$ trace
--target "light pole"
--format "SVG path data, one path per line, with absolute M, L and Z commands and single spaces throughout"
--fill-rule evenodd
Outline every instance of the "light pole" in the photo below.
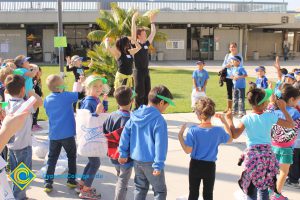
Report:
M 61 37 L 63 36 L 63 32 L 62 17 L 62 0 L 57 0 L 58 17 L 58 36 Z M 63 79 L 64 77 L 64 51 L 63 47 L 59 47 L 59 60 L 60 74 Z

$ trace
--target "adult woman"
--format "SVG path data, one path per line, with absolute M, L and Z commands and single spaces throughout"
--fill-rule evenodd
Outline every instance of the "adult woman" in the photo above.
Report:
M 230 109 L 232 109 L 232 100 L 233 88 L 232 75 L 233 77 L 232 70 L 232 63 L 231 58 L 235 56 L 240 56 L 242 59 L 240 63 L 240 66 L 243 66 L 243 58 L 241 54 L 239 52 L 238 54 L 237 43 L 235 42 L 231 42 L 229 46 L 229 50 L 230 52 L 225 56 L 224 61 L 222 65 L 222 67 L 226 67 L 227 69 L 226 83 L 227 95 L 227 107 L 225 111 L 223 112 L 225 113 Z
M 116 89 L 121 86 L 124 85 L 129 86 L 127 87 L 133 88 L 133 75 L 132 77 L 133 69 L 133 61 L 134 61 L 133 57 L 141 48 L 140 44 L 135 40 L 134 40 L 129 37 L 123 36 L 116 41 L 116 45 L 113 47 L 110 46 L 109 43 L 110 42 L 108 38 L 106 38 L 105 43 L 106 49 L 113 55 L 117 62 L 118 68 L 118 70 L 115 77 L 114 88 Z M 134 49 L 133 47 L 132 49 L 131 43 L 135 45 Z

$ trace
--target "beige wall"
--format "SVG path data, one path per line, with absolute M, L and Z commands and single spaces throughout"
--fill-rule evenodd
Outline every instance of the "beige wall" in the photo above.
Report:
M 166 49 L 166 42 L 158 42 L 154 44 L 155 47 L 157 51 L 162 51 L 164 54 L 164 60 L 186 60 L 186 47 L 187 37 L 187 33 L 186 29 L 159 29 L 160 32 L 163 32 L 167 34 L 168 36 L 168 40 L 183 40 L 184 42 L 184 49 Z
M 22 54 L 26 55 L 27 54 L 26 37 L 26 31 L 24 30 L 0 30 L 0 57 L 5 58 L 3 59 L 10 58 L 15 58 L 17 55 Z
M 236 42 L 240 47 L 240 33 L 239 29 L 232 30 L 230 29 L 215 29 L 214 32 L 215 43 L 214 54 L 214 60 L 224 60 L 225 55 L 228 53 L 229 49 L 229 43 L 233 41 L 234 42 Z M 216 50 L 216 46 L 219 45 L 219 50 Z M 240 54 L 242 51 L 240 48 L 239 50 Z M 219 44 L 216 43 L 218 42 Z
M 44 54 L 48 54 L 53 53 L 55 52 L 54 43 L 55 30 L 51 29 L 43 29 L 43 51 L 44 55 L 43 57 L 45 62 L 49 62 L 48 58 L 46 57 L 49 56 Z M 51 59 L 50 60 L 51 62 Z
M 265 57 L 272 58 L 271 56 L 271 52 L 274 52 L 275 46 L 275 42 L 276 44 L 277 53 L 283 54 L 282 53 L 282 33 L 266 33 L 261 30 L 252 30 L 254 31 L 249 31 L 248 48 L 247 55 L 249 59 L 253 59 L 253 51 L 258 51 L 260 57 Z

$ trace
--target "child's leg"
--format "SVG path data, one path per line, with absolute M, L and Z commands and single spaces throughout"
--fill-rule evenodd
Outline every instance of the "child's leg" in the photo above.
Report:
M 293 159 L 293 163 L 290 167 L 289 172 L 288 178 L 289 176 L 289 181 L 292 183 L 297 183 L 295 184 L 299 183 L 300 173 L 300 148 L 295 148 L 294 151 Z
M 242 115 L 246 114 L 245 107 L 245 88 L 240 88 L 239 91 L 239 114 L 244 114 Z
M 203 169 L 201 169 L 201 173 L 203 177 L 203 199 L 206 200 L 213 200 L 213 191 L 215 179 L 215 176 L 216 166 L 214 162 L 205 162 L 203 165 Z M 198 170 L 200 170 L 199 168 Z
M 259 195 L 259 199 L 262 200 L 269 200 L 269 194 L 268 189 L 264 189 L 266 190 L 258 190 Z
M 234 97 L 232 98 L 234 98 L 233 102 L 234 102 L 233 108 L 233 112 L 235 113 L 239 113 L 238 112 L 239 107 L 238 109 L 239 101 L 239 90 L 238 89 L 234 89 L 233 91 Z
M 144 171 L 145 169 L 142 162 L 134 161 L 134 166 L 135 174 L 134 181 L 135 187 L 134 196 L 134 200 L 145 200 L 147 195 L 147 193 L 149 189 L 149 183 L 146 176 Z M 153 168 L 152 169 L 153 171 Z
M 86 177 L 84 181 L 84 185 L 83 190 L 86 191 L 90 189 L 93 181 L 98 170 L 100 166 L 100 158 L 98 157 L 88 157 L 89 162 L 88 165 L 87 165 L 84 173 L 83 176 L 87 176 Z
M 52 184 L 53 182 L 55 169 L 59 155 L 60 155 L 62 144 L 60 140 L 50 140 L 49 149 L 49 151 L 47 165 L 48 166 L 46 175 L 45 176 L 45 182 L 48 183 Z
M 61 140 L 62 145 L 66 152 L 68 160 L 68 181 L 74 182 L 76 178 L 76 146 L 75 137 L 71 137 L 69 138 L 68 138 Z
M 129 181 L 132 173 L 132 167 L 127 167 L 120 165 L 115 165 L 116 169 L 118 173 L 118 178 L 115 190 L 115 200 L 126 200 L 126 199 L 128 184 Z
M 279 193 L 282 193 L 282 191 L 284 184 L 286 180 L 287 175 L 288 175 L 290 164 L 280 164 L 280 173 L 277 180 L 277 189 Z
M 188 199 L 191 200 L 198 200 L 199 194 L 199 190 L 201 181 L 201 177 L 200 177 L 198 168 L 197 161 L 191 159 L 189 169 L 189 195 Z

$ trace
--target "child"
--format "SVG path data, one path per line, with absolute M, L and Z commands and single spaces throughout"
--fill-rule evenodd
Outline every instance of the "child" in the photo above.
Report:
M 281 88 L 279 93 L 277 93 L 277 98 L 279 98 L 286 102 L 286 109 L 289 114 L 293 119 L 292 128 L 284 128 L 278 125 L 274 125 L 271 130 L 272 142 L 272 149 L 275 154 L 278 161 L 280 165 L 280 173 L 277 182 L 277 188 L 278 194 L 274 194 L 272 197 L 273 200 L 280 199 L 287 199 L 281 193 L 289 171 L 290 166 L 293 162 L 293 149 L 292 147 L 297 137 L 298 132 L 300 128 L 300 114 L 295 107 L 297 106 L 300 99 L 300 91 L 291 85 L 289 84 L 284 84 Z M 284 119 L 284 114 L 279 110 L 275 110 L 274 112 L 279 118 Z
M 296 81 L 300 81 L 300 70 L 298 70 L 294 72 L 295 77 Z
M 12 171 L 22 162 L 30 169 L 32 169 L 32 141 L 31 134 L 32 116 L 28 115 L 25 123 L 22 129 L 15 134 L 10 140 L 7 146 L 9 150 L 9 159 L 11 170 Z M 25 102 L 24 98 L 25 94 L 25 80 L 22 76 L 16 75 L 8 75 L 5 81 L 6 89 L 11 97 L 7 99 L 8 105 L 6 108 L 6 114 L 12 114 Z M 13 187 L 13 194 L 16 199 L 26 199 L 26 190 L 22 190 L 14 184 Z M 33 94 L 37 101 L 30 110 L 31 113 L 34 113 L 35 109 L 42 105 L 42 100 L 37 94 Z
M 20 55 L 15 58 L 15 65 L 16 65 L 18 69 L 14 70 L 14 74 L 17 74 L 23 76 L 25 79 L 25 93 L 27 98 L 31 96 L 34 92 L 33 87 L 33 83 L 32 78 L 36 76 L 36 74 L 38 71 L 38 69 L 34 67 L 34 68 L 31 67 L 28 61 L 31 58 L 29 57 L 25 57 L 24 55 Z
M 8 75 L 13 74 L 13 70 L 10 68 L 9 68 L 5 67 L 7 68 L 2 68 L 0 71 L 0 101 L 4 102 L 5 100 L 5 83 L 4 85 L 5 80 Z
M 148 106 L 144 105 L 131 114 L 129 121 L 126 124 L 122 133 L 118 150 L 120 151 L 119 162 L 120 164 L 124 164 L 128 161 L 129 157 L 133 159 L 135 172 L 135 188 L 134 199 L 146 199 L 147 193 L 149 189 L 149 184 L 151 184 L 154 192 L 154 198 L 162 200 L 166 199 L 167 191 L 165 180 L 164 169 L 168 145 L 168 135 L 166 122 L 161 114 L 165 111 L 168 106 L 174 104 L 171 100 L 173 97 L 169 89 L 161 85 L 153 88 L 148 95 Z
M 62 148 L 63 147 L 67 153 L 68 163 L 68 170 L 69 168 L 67 186 L 71 188 L 77 188 L 77 182 L 75 181 L 76 169 L 76 148 L 75 137 L 76 131 L 74 113 L 73 114 L 72 104 L 78 100 L 78 92 L 64 92 L 65 85 L 63 80 L 60 76 L 56 75 L 49 75 L 46 80 L 46 84 L 51 92 L 46 98 L 44 102 L 44 106 L 47 115 L 49 119 L 49 137 L 50 143 L 49 148 L 49 152 L 47 164 L 48 168 L 45 176 L 45 180 L 44 191 L 48 193 L 53 190 L 53 182 L 55 167 Z
M 193 88 L 191 98 L 192 104 L 191 106 L 193 110 L 195 107 L 195 102 L 198 100 L 200 96 L 200 91 L 202 94 L 202 96 L 205 96 L 206 88 L 209 77 L 209 76 L 208 72 L 204 69 L 205 63 L 203 60 L 200 60 L 196 62 L 198 69 L 194 71 L 192 76 L 193 82 Z
M 234 106 L 234 115 L 238 115 L 239 118 L 243 117 L 246 113 L 245 106 L 245 93 L 246 83 L 245 78 L 247 77 L 247 73 L 243 66 L 240 66 L 241 60 L 242 60 L 240 56 L 234 56 L 233 58 L 232 56 L 233 64 L 232 73 L 233 85 L 234 103 L 233 108 Z
M 39 70 L 36 75 L 33 79 L 33 88 L 36 94 L 40 96 L 41 97 L 43 96 L 42 87 L 42 82 L 41 78 L 42 74 L 42 70 L 41 67 L 37 66 L 36 66 Z M 37 131 L 42 130 L 42 127 L 38 125 L 37 121 L 38 119 L 39 109 L 39 107 L 33 115 L 33 118 L 32 131 Z M 35 67 L 35 65 L 33 64 L 29 64 L 31 65 Z
M 186 127 L 184 123 L 178 135 L 179 140 L 182 147 L 185 153 L 191 154 L 191 158 L 189 172 L 189 200 L 198 200 L 199 194 L 199 189 L 201 181 L 203 181 L 203 199 L 208 200 L 213 199 L 213 191 L 215 179 L 216 167 L 215 161 L 217 160 L 218 146 L 222 143 L 232 143 L 232 135 L 229 127 L 223 115 L 216 115 L 221 121 L 224 124 L 225 130 L 223 128 L 219 127 L 212 126 L 211 122 L 211 118 L 215 115 L 215 103 L 210 99 L 206 97 L 201 97 L 196 104 L 196 112 L 197 116 L 200 121 L 200 125 L 190 127 L 187 134 L 185 142 L 183 138 L 183 134 Z
M 120 137 L 122 133 L 123 128 L 130 117 L 130 112 L 134 97 L 132 90 L 128 87 L 124 86 L 119 86 L 114 93 L 114 96 L 119 106 L 119 109 L 111 114 L 108 119 L 104 122 L 103 126 L 103 130 L 107 139 L 108 143 L 108 155 L 111 161 L 114 165 L 117 172 L 117 176 L 118 178 L 115 190 L 115 200 L 125 200 L 126 198 L 128 183 L 130 179 L 132 173 L 133 163 L 132 159 L 129 158 L 125 164 L 121 165 L 118 162 L 119 154 L 118 149 Z
M 244 155 L 244 170 L 240 179 L 239 184 L 243 191 L 253 200 L 257 200 L 257 194 L 258 192 L 261 200 L 269 200 L 269 195 L 268 188 L 274 190 L 276 183 L 276 175 L 278 172 L 278 163 L 274 154 L 271 148 L 271 127 L 275 124 L 288 128 L 293 128 L 293 121 L 286 109 L 286 103 L 282 100 L 277 100 L 277 104 L 284 115 L 286 119 L 279 119 L 277 115 L 273 112 L 264 112 L 268 105 L 268 100 L 272 94 L 272 89 L 267 89 L 265 90 L 257 88 L 251 88 L 247 94 L 247 98 L 252 108 L 252 113 L 245 115 L 237 127 L 233 124 L 232 115 L 227 119 L 234 139 L 238 138 L 245 130 L 247 148 Z
M 107 95 L 105 95 L 103 99 L 103 104 L 98 97 L 102 94 L 103 85 L 107 83 L 106 79 L 99 76 L 91 75 L 85 81 L 86 96 L 81 102 L 80 109 L 86 109 L 90 111 L 93 116 L 97 117 L 101 113 L 108 111 L 108 106 Z M 91 186 L 93 182 L 95 176 L 100 166 L 100 157 L 88 157 L 89 162 L 87 164 L 85 168 L 81 179 L 79 182 L 79 186 L 80 192 L 79 197 L 83 199 L 98 199 L 102 196 L 100 194 L 96 194 L 96 189 L 92 188 Z
M 264 66 L 260 66 L 255 69 L 257 76 L 256 82 L 254 83 L 256 83 L 256 87 L 259 88 L 267 89 L 268 87 L 268 80 L 265 75 L 266 71 Z

